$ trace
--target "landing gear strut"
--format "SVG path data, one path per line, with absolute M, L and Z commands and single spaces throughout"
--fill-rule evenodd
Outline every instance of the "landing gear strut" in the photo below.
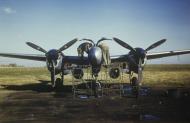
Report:
M 51 83 L 54 88 L 55 86 L 55 70 L 54 63 L 52 63 L 51 70 L 50 75 L 51 73 Z
M 56 79 L 54 88 L 56 91 L 60 91 L 61 90 L 63 86 L 64 76 L 63 72 L 60 74 L 61 78 L 58 78 Z
M 64 76 L 63 72 L 60 74 L 61 78 L 56 78 L 55 72 L 53 69 L 51 72 L 51 79 L 52 87 L 56 90 L 60 90 L 63 86 Z
M 131 81 L 132 88 L 132 92 L 135 97 L 138 97 L 139 93 L 139 88 L 138 79 L 135 77 L 133 77 Z
M 100 67 L 93 68 L 92 66 L 92 78 L 94 78 L 94 80 L 92 80 L 92 86 L 91 86 L 94 93 L 94 96 L 97 97 L 99 96 L 100 89 L 102 92 L 101 84 L 102 83 L 98 82 L 98 74 L 100 71 Z
M 100 92 L 102 91 L 101 88 L 102 90 L 101 83 L 97 81 L 97 77 L 96 76 L 95 80 L 92 81 L 92 89 L 94 93 L 94 95 L 96 98 L 100 96 Z
M 133 76 L 133 72 L 130 72 L 129 76 L 130 84 L 132 88 L 132 94 L 137 98 L 139 94 L 139 87 L 140 89 L 139 84 L 137 77 Z

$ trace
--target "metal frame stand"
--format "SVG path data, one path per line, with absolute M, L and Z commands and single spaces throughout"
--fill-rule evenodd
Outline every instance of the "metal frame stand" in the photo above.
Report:
M 85 90 L 85 91 L 87 94 L 86 95 L 101 97 L 105 96 L 111 96 L 111 94 L 109 93 L 116 91 L 114 92 L 119 91 L 120 98 L 122 95 L 123 90 L 122 86 L 124 82 L 124 74 L 122 68 L 120 64 L 116 65 L 118 66 L 113 66 L 119 68 L 120 72 L 120 76 L 118 78 L 114 79 L 109 76 L 109 72 L 112 67 L 111 65 L 106 67 L 102 67 L 103 70 L 100 71 L 98 77 L 94 77 L 92 74 L 92 70 L 91 66 L 88 66 L 85 70 L 83 78 L 79 79 L 77 79 L 72 76 L 72 83 L 73 97 L 75 98 L 80 92 Z M 119 86 L 118 88 L 110 88 L 110 84 L 118 82 Z M 86 90 L 84 89 L 80 89 L 78 88 L 78 84 L 82 84 L 82 83 L 86 84 Z

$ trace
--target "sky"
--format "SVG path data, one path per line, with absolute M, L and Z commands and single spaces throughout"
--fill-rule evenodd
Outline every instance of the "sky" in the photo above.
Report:
M 111 37 L 116 37 L 128 43 L 132 46 L 146 48 L 155 42 L 164 38 L 166 38 L 167 42 L 160 46 L 150 51 L 151 52 L 155 52 L 186 49 L 190 49 L 190 0 L 92 0 L 18 0 L 0 0 L 0 52 L 7 53 L 41 54 L 42 53 L 31 48 L 26 45 L 25 42 L 29 41 L 39 45 L 47 50 L 54 48 L 59 48 L 67 42 L 75 38 L 81 39 L 84 38 L 89 38 L 96 41 L 102 37 L 113 38 Z M 149 61 L 148 63 L 159 64 L 190 64 L 190 55 L 184 55 L 179 57 L 172 57 Z M 31 66 L 43 66 L 46 64 L 42 62 L 36 62 L 28 60 L 20 60 L 0 57 L 0 64 L 16 63 L 20 65 Z M 110 48 L 111 55 L 127 54 L 129 51 L 120 46 L 113 41 L 107 41 L 107 43 Z M 82 42 L 78 42 L 64 52 L 65 55 L 77 55 L 77 46 Z

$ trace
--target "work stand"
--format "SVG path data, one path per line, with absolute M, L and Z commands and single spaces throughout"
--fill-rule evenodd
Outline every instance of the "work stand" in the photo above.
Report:
M 95 97 L 95 98 L 107 96 L 119 96 L 121 97 L 123 92 L 124 78 L 124 74 L 120 65 L 116 65 L 118 66 L 114 66 L 115 67 L 119 68 L 120 72 L 120 76 L 119 77 L 114 79 L 110 77 L 109 73 L 111 68 L 114 67 L 112 66 L 105 66 L 107 67 L 102 66 L 101 70 L 99 73 L 98 77 L 96 78 L 92 76 L 92 68 L 89 66 L 85 66 L 84 72 L 84 76 L 80 79 L 75 79 L 77 78 L 72 77 L 72 84 L 73 98 L 81 97 L 84 98 Z

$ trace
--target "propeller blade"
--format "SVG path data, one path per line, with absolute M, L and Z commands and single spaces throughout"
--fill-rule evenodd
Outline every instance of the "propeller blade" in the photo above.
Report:
M 109 39 L 107 38 L 103 37 L 97 41 L 96 46 L 102 41 L 107 40 L 111 40 L 113 39 Z
M 38 46 L 35 44 L 30 42 L 26 42 L 27 45 L 35 49 L 44 53 L 47 53 L 47 51 L 42 48 L 43 47 Z
M 163 40 L 158 41 L 155 43 L 149 46 L 146 50 L 147 51 L 148 51 L 162 44 L 167 40 L 165 39 L 161 39 Z
M 84 39 L 86 38 L 82 39 L 81 40 L 81 41 L 84 40 L 91 42 L 94 46 L 95 45 L 94 41 L 90 39 Z
M 68 48 L 78 41 L 78 39 L 76 38 L 70 41 L 64 45 L 59 49 L 60 52 Z
M 117 42 L 119 44 L 125 48 L 130 50 L 134 52 L 136 52 L 136 50 L 128 44 L 123 41 L 119 39 L 114 37 L 113 40 Z

